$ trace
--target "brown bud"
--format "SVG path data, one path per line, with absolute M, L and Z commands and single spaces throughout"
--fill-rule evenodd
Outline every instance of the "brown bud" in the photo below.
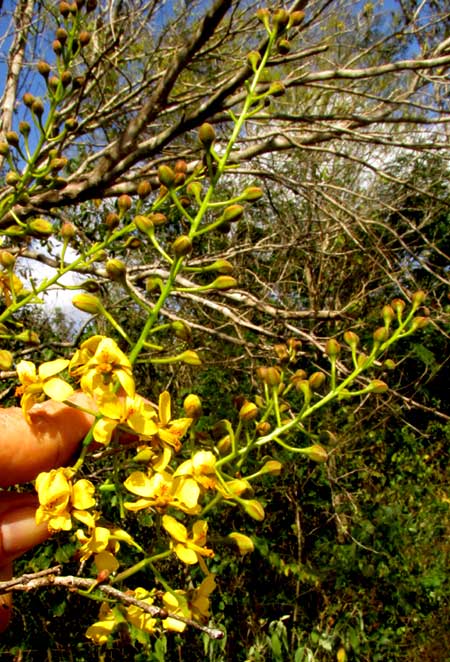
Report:
M 62 169 L 63 168 L 68 164 L 68 159 L 65 157 L 59 157 L 55 158 L 52 158 L 50 162 L 50 166 L 53 172 L 54 171 L 55 172 Z
M 148 234 L 148 232 L 152 230 L 154 226 L 150 218 L 150 217 L 142 215 L 137 215 L 133 220 L 135 225 L 138 230 L 144 234 Z
M 149 219 L 150 219 L 154 226 L 157 226 L 165 224 L 168 220 L 166 215 L 158 212 L 156 212 L 149 215 Z
M 288 25 L 289 20 L 290 16 L 287 10 L 283 9 L 278 9 L 280 10 L 275 11 L 273 15 L 273 21 L 275 25 L 279 25 L 280 27 L 284 27 Z
M 60 83 L 60 79 L 56 76 L 52 76 L 48 79 L 47 84 L 50 90 L 54 92 L 57 88 Z
M 19 135 L 14 131 L 8 131 L 5 133 L 5 137 L 7 142 L 10 146 L 17 147 L 19 144 Z
M 149 196 L 152 190 L 152 187 L 150 182 L 145 180 L 140 182 L 137 187 L 137 193 L 140 199 L 144 199 Z
M 173 187 L 175 182 L 175 172 L 169 166 L 165 165 L 161 165 L 158 169 L 158 178 L 161 184 L 169 189 Z
M 259 436 L 263 436 L 269 433 L 271 429 L 271 424 L 267 421 L 262 421 L 256 424 L 256 431 Z
M 326 353 L 328 357 L 333 358 L 337 357 L 340 351 L 340 344 L 333 338 L 332 338 L 327 341 L 325 349 L 325 353 Z
M 355 333 L 351 331 L 346 331 L 344 334 L 344 340 L 352 349 L 357 347 L 357 346 L 359 342 L 359 336 Z
M 117 228 L 120 222 L 120 218 L 118 214 L 115 212 L 109 212 L 106 216 L 104 220 L 104 222 L 107 227 L 110 231 L 112 231 L 116 228 Z
M 59 232 L 64 240 L 69 240 L 74 238 L 76 234 L 76 229 L 74 224 L 69 221 L 64 221 Z
M 44 105 L 41 99 L 37 98 L 34 100 L 31 108 L 33 113 L 38 117 L 42 116 L 44 112 Z
M 62 1 L 59 5 L 59 10 L 62 16 L 66 19 L 70 12 L 70 6 L 68 2 Z
M 84 30 L 79 33 L 79 34 L 78 38 L 81 46 L 83 47 L 90 43 L 91 35 L 88 31 Z
M 22 135 L 27 136 L 29 135 L 31 128 L 29 123 L 25 121 L 20 121 L 19 124 L 19 130 Z
M 126 266 L 121 260 L 114 258 L 107 260 L 105 266 L 106 272 L 109 278 L 114 281 L 121 281 L 125 278 L 126 270 Z
M 239 413 L 239 418 L 244 421 L 248 422 L 254 420 L 258 416 L 259 412 L 258 408 L 255 403 L 247 401 L 241 406 Z
M 72 75 L 70 71 L 66 70 L 64 70 L 61 74 L 61 82 L 64 88 L 66 88 L 71 84 L 72 80 Z
M 401 315 L 404 309 L 406 304 L 405 303 L 402 299 L 397 298 L 393 300 L 392 299 L 391 305 L 396 314 Z
M 52 48 L 54 52 L 56 55 L 60 55 L 62 53 L 63 47 L 62 43 L 57 39 L 55 40 L 54 40 L 52 44 Z
M 65 44 L 68 38 L 68 34 L 65 28 L 59 27 L 56 31 L 56 39 L 63 45 Z
M 8 186 L 15 187 L 21 180 L 20 176 L 17 173 L 9 171 L 11 172 L 8 172 L 5 178 L 5 181 Z
M 65 126 L 68 131 L 75 131 L 78 127 L 78 120 L 74 117 L 70 118 L 68 118 L 65 123 Z
M 22 98 L 24 103 L 26 107 L 31 108 L 32 105 L 35 99 L 34 95 L 32 93 L 28 92 L 25 92 Z
M 283 55 L 289 53 L 290 49 L 291 51 L 291 46 L 289 40 L 285 38 L 281 39 L 280 39 L 277 45 L 278 52 Z
M 275 386 L 280 384 L 281 380 L 281 374 L 279 369 L 274 366 L 269 367 L 262 367 L 257 369 L 257 374 L 267 385 L 271 386 Z
M 299 10 L 297 11 L 291 12 L 289 19 L 289 26 L 297 26 L 304 20 L 305 14 L 303 11 Z
M 86 12 L 89 13 L 95 10 L 97 6 L 97 0 L 87 0 L 86 5 Z
M 173 185 L 176 187 L 180 187 L 181 186 L 185 183 L 186 179 L 186 174 L 182 172 L 175 172 L 175 176 Z
M 47 79 L 51 69 L 50 65 L 46 62 L 46 61 L 42 60 L 38 62 L 37 67 L 38 71 L 43 77 Z
M 176 257 L 181 257 L 189 255 L 192 251 L 193 247 L 191 239 L 185 235 L 181 235 L 173 242 L 171 247 L 172 251 Z
M 325 374 L 322 372 L 318 371 L 313 373 L 312 373 L 308 379 L 309 384 L 312 390 L 314 391 L 319 389 L 323 384 L 326 378 Z
M 129 210 L 131 208 L 132 204 L 132 200 L 130 196 L 126 194 L 122 194 L 117 200 L 117 205 L 120 212 L 125 212 Z
M 423 328 L 430 322 L 429 318 L 422 316 L 417 316 L 412 319 L 411 326 L 412 329 L 415 330 Z
M 185 160 L 184 159 L 180 159 L 176 161 L 175 166 L 174 168 L 176 173 L 182 173 L 186 174 L 187 172 L 187 164 Z
M 0 143 L 0 156 L 4 156 L 2 157 L 8 156 L 8 155 L 10 152 L 9 146 L 7 143 L 1 142 Z
M 381 343 L 386 341 L 389 337 L 389 332 L 387 328 L 383 327 L 379 327 L 374 331 L 373 336 L 373 338 L 376 343 Z
M 199 139 L 202 144 L 207 148 L 208 148 L 214 143 L 216 135 L 214 129 L 212 125 L 208 123 L 203 123 L 199 130 Z

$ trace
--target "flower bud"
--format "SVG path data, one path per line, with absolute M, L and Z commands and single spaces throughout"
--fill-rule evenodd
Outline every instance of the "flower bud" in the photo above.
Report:
M 78 37 L 81 47 L 83 47 L 89 44 L 91 38 L 91 34 L 86 30 L 84 30 L 80 32 Z
M 40 340 L 39 335 L 35 332 L 28 329 L 15 335 L 15 340 L 31 344 L 39 344 Z
M 97 314 L 102 312 L 102 306 L 100 300 L 92 294 L 85 292 L 87 293 L 83 293 L 77 294 L 72 298 L 72 304 L 78 309 L 84 312 L 91 314 Z
M 150 218 L 150 217 L 142 215 L 138 215 L 133 219 L 135 225 L 138 230 L 144 234 L 148 234 L 148 232 L 152 230 L 154 226 Z
M 56 31 L 56 38 L 63 46 L 66 42 L 68 37 L 68 34 L 65 28 L 59 27 Z
M 258 473 L 263 474 L 269 474 L 277 476 L 281 473 L 283 466 L 279 461 L 273 460 L 268 460 L 263 466 Z
M 100 288 L 100 287 L 97 281 L 93 279 L 89 279 L 80 284 L 80 288 L 90 293 L 92 293 L 99 292 Z
M 52 170 L 52 171 L 56 172 L 61 169 L 65 167 L 68 163 L 68 159 L 64 157 L 61 157 L 57 158 L 52 158 L 50 162 L 50 166 Z
M 359 336 L 355 333 L 351 331 L 346 331 L 344 334 L 344 341 L 349 345 L 351 349 L 355 349 L 358 346 L 359 342 Z
M 185 183 L 186 179 L 186 174 L 181 172 L 175 172 L 175 178 L 174 176 L 173 186 L 176 187 L 182 186 Z
M 325 350 L 326 355 L 331 358 L 335 358 L 337 357 L 339 353 L 341 348 L 340 345 L 336 339 L 332 338 L 327 341 L 326 345 Z
M 122 194 L 117 200 L 117 206 L 120 212 L 124 213 L 130 209 L 132 205 L 132 200 L 130 196 L 126 194 Z
M 6 269 L 10 269 L 15 266 L 14 265 L 16 261 L 16 259 L 14 255 L 8 251 L 6 250 L 0 250 L 0 265 Z
M 391 305 L 384 305 L 382 311 L 382 315 L 386 326 L 388 327 L 390 324 L 395 318 L 395 313 Z
M 5 133 L 5 137 L 7 142 L 10 146 L 17 147 L 19 144 L 19 138 L 18 134 L 14 131 L 8 131 Z
M 420 291 L 416 291 L 412 296 L 412 299 L 411 299 L 413 307 L 416 308 L 420 306 L 425 300 L 427 295 L 426 294 L 423 290 L 418 290 Z
M 69 131 L 75 131 L 78 127 L 78 121 L 75 117 L 71 117 L 66 120 L 65 124 L 65 128 Z
M 31 129 L 30 124 L 26 121 L 20 121 L 19 124 L 19 130 L 22 135 L 26 137 L 29 135 Z
M 72 83 L 72 75 L 70 71 L 66 70 L 61 73 L 61 82 L 63 87 L 66 88 Z
M 191 239 L 185 235 L 181 235 L 173 242 L 171 247 L 172 251 L 177 258 L 189 255 L 192 251 L 193 247 Z
M 393 309 L 397 315 L 401 316 L 406 304 L 405 303 L 402 299 L 397 298 L 393 300 L 392 299 L 391 305 Z
M 229 435 L 226 435 L 221 439 L 217 442 L 216 447 L 220 455 L 223 456 L 227 454 L 230 451 L 231 447 L 231 440 Z
M 152 190 L 152 187 L 150 182 L 146 180 L 144 180 L 139 183 L 137 187 L 137 193 L 140 199 L 144 199 L 149 196 Z
M 267 421 L 262 421 L 256 424 L 256 431 L 259 436 L 263 436 L 269 433 L 271 429 L 271 424 Z
M 175 320 L 177 321 L 172 322 L 171 327 L 174 332 L 176 337 L 187 342 L 191 340 L 191 332 L 188 326 L 184 322 L 180 320 Z
M 10 152 L 8 143 L 0 142 L 0 156 L 4 156 L 2 157 L 8 156 L 9 152 Z
M 214 289 L 227 290 L 236 288 L 238 283 L 236 279 L 231 276 L 226 275 L 222 275 L 217 278 L 210 284 L 209 288 Z
M 157 212 L 149 214 L 149 218 L 154 226 L 162 225 L 166 223 L 167 223 L 167 216 L 162 213 Z
M 297 382 L 301 381 L 306 379 L 307 375 L 307 374 L 304 369 L 299 369 L 295 371 L 295 372 L 290 378 L 291 384 L 292 382 L 297 389 Z
M 259 200 L 264 195 L 262 190 L 260 187 L 252 186 L 246 188 L 243 192 L 241 198 L 246 201 L 253 202 Z
M 287 10 L 283 9 L 278 9 L 280 10 L 275 11 L 273 15 L 273 19 L 274 25 L 277 25 L 283 28 L 287 26 L 289 21 L 290 16 Z
M 200 198 L 202 190 L 202 184 L 198 181 L 193 181 L 188 184 L 186 191 L 188 195 L 193 197 L 198 201 L 200 201 Z
M 159 289 L 161 290 L 162 280 L 158 277 L 148 277 L 145 282 L 145 287 L 146 291 L 150 293 L 155 291 Z
M 42 60 L 38 62 L 37 67 L 38 71 L 43 77 L 47 79 L 51 69 L 50 65 L 46 62 L 46 61 Z
M 53 233 L 54 229 L 52 225 L 48 220 L 42 218 L 38 218 L 32 220 L 28 225 L 28 230 L 39 235 L 45 236 L 49 236 Z
M 42 116 L 44 112 L 44 105 L 41 99 L 37 98 L 36 97 L 32 104 L 31 109 L 34 114 L 38 117 Z
M 224 222 L 229 223 L 236 222 L 242 218 L 244 211 L 244 206 L 237 204 L 233 204 L 226 208 L 223 213 L 221 218 L 222 218 Z
M 107 275 L 111 280 L 116 281 L 123 281 L 125 277 L 126 271 L 126 267 L 124 263 L 120 260 L 116 258 L 112 258 L 106 262 L 105 267 Z
M 429 318 L 422 316 L 417 316 L 412 319 L 411 326 L 412 329 L 415 330 L 423 328 L 429 323 Z
M 297 26 L 304 20 L 305 14 L 303 11 L 299 10 L 298 11 L 294 11 L 290 13 L 288 27 L 293 26 Z
M 186 351 L 179 355 L 178 355 L 177 359 L 189 365 L 200 365 L 203 363 L 202 362 L 199 356 L 195 351 L 191 350 L 186 350 Z
M 233 271 L 233 265 L 228 261 L 224 259 L 220 259 L 222 260 L 218 260 L 211 265 L 210 264 L 210 269 L 219 272 L 220 274 L 227 275 L 231 274 Z
M 189 418 L 197 419 L 201 416 L 202 412 L 202 407 L 200 398 L 195 394 L 190 394 L 184 399 L 183 406 L 184 410 Z
M 369 387 L 371 392 L 376 393 L 383 393 L 387 391 L 389 387 L 388 386 L 384 381 L 377 379 L 373 379 L 375 380 L 371 380 Z
M 216 135 L 215 136 L 215 131 L 212 125 L 208 123 L 203 123 L 199 130 L 199 139 L 202 144 L 207 148 L 208 148 L 214 143 Z
M 23 95 L 22 99 L 26 107 L 31 108 L 32 105 L 35 99 L 34 95 L 32 93 L 28 92 L 27 92 Z
M 389 337 L 389 332 L 387 328 L 383 327 L 379 327 L 374 331 L 373 336 L 373 340 L 377 343 L 381 343 L 386 341 Z
M 52 48 L 54 52 L 56 55 L 60 55 L 62 53 L 63 47 L 62 42 L 57 39 L 55 39 L 52 43 Z
M 239 418 L 243 421 L 248 422 L 254 420 L 258 416 L 259 412 L 258 408 L 255 403 L 247 401 L 241 406 L 239 413 Z
M 247 61 L 250 66 L 255 73 L 260 63 L 262 58 L 260 53 L 257 51 L 252 51 L 247 54 Z
M 301 392 L 303 395 L 306 402 L 309 402 L 312 396 L 312 392 L 311 387 L 308 380 L 306 379 L 300 380 L 300 379 L 295 382 L 295 386 L 296 390 Z
M 174 169 L 176 173 L 182 173 L 186 174 L 188 169 L 186 161 L 183 159 L 178 159 L 175 164 Z
M 8 186 L 15 187 L 21 180 L 20 176 L 17 173 L 9 171 L 11 172 L 8 172 L 5 178 L 5 181 Z
M 64 221 L 59 232 L 64 240 L 69 240 L 74 238 L 76 234 L 76 229 L 73 223 L 72 223 L 68 221 Z
M 291 49 L 291 46 L 289 40 L 285 38 L 282 39 L 281 38 L 277 44 L 277 49 L 279 53 L 283 55 L 289 53 Z
M 13 355 L 7 350 L 0 350 L 0 369 L 3 370 L 8 370 L 12 367 L 13 363 Z
M 319 371 L 317 371 L 310 375 L 308 379 L 309 384 L 310 386 L 313 391 L 317 390 L 322 386 L 325 381 L 326 377 L 324 373 Z
M 263 521 L 265 516 L 264 508 L 260 502 L 254 499 L 250 500 L 246 500 L 242 499 L 240 502 L 242 505 L 246 513 L 253 519 L 257 521 Z
M 247 536 L 243 534 L 236 532 L 231 533 L 227 537 L 234 542 L 238 549 L 240 554 L 243 556 L 248 553 L 254 552 L 254 545 L 252 540 Z
M 395 362 L 391 359 L 386 359 L 383 363 L 383 367 L 387 370 L 393 370 L 397 367 L 396 366 Z
M 62 16 L 66 19 L 70 12 L 70 7 L 69 3 L 63 1 L 59 3 L 59 10 Z
M 280 81 L 276 81 L 271 84 L 269 89 L 268 91 L 268 95 L 275 97 L 283 96 L 286 90 L 284 84 Z
M 276 367 L 261 367 L 257 369 L 257 373 L 259 378 L 265 383 L 270 386 L 275 386 L 281 384 L 281 375 L 280 370 Z
M 104 220 L 104 222 L 108 230 L 112 231 L 116 228 L 117 228 L 120 222 L 120 218 L 118 214 L 115 212 L 109 212 L 106 216 Z
M 313 461 L 320 463 L 326 462 L 328 458 L 328 454 L 326 450 L 319 444 L 314 444 L 311 446 L 306 448 L 302 448 L 300 452 L 306 455 Z
M 289 354 L 288 349 L 286 345 L 281 343 L 280 344 L 276 344 L 273 348 L 275 353 L 280 361 L 288 361 L 290 357 L 289 358 Z
M 161 184 L 169 189 L 173 187 L 175 182 L 175 172 L 169 166 L 165 165 L 161 165 L 158 169 L 158 178 Z

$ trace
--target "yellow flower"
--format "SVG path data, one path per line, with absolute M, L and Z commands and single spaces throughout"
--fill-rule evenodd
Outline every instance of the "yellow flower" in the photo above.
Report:
M 108 638 L 119 623 L 124 621 L 122 617 L 118 618 L 119 613 L 118 610 L 112 611 L 107 603 L 102 603 L 99 614 L 100 620 L 89 627 L 86 632 L 86 637 L 90 639 L 97 644 L 103 644 L 107 642 Z
M 158 432 L 158 436 L 162 443 L 171 447 L 177 452 L 181 449 L 181 444 L 180 440 L 184 435 L 192 423 L 193 418 L 183 418 L 175 420 L 171 420 L 171 400 L 170 395 L 166 390 L 159 395 L 159 405 L 158 409 L 159 413 Z
M 151 634 L 155 633 L 155 627 L 157 624 L 157 620 L 148 613 L 136 605 L 132 605 L 126 608 L 126 620 L 135 627 Z M 138 587 L 134 592 L 134 597 L 139 600 L 149 605 L 152 605 L 154 601 L 152 594 L 142 588 Z
M 164 608 L 170 613 L 174 615 L 180 615 L 186 618 L 191 618 L 191 613 L 188 607 L 186 596 L 187 595 L 185 591 L 177 590 L 172 592 L 166 592 L 163 596 L 163 600 Z M 164 629 L 181 633 L 186 629 L 186 623 L 170 616 L 163 620 L 162 623 Z
M 207 622 L 210 615 L 210 595 L 216 587 L 214 575 L 209 573 L 202 582 L 199 587 L 186 591 L 177 590 L 172 592 L 166 592 L 163 596 L 163 603 L 166 610 L 174 616 L 181 615 L 186 618 L 191 618 L 200 622 Z M 163 620 L 162 624 L 165 629 L 178 632 L 183 632 L 186 627 L 185 623 L 171 616 Z
M 133 397 L 135 393 L 135 385 L 132 373 L 132 368 L 128 358 L 111 338 L 100 336 L 94 336 L 81 345 L 79 349 L 75 354 L 70 363 L 70 371 L 72 375 L 77 377 L 81 375 L 80 385 L 82 390 L 90 395 L 95 396 L 96 391 L 110 391 L 118 382 L 128 396 Z
M 69 361 L 61 358 L 41 364 L 37 371 L 34 363 L 30 361 L 22 361 L 17 364 L 17 373 L 21 386 L 16 389 L 16 395 L 21 395 L 21 407 L 28 422 L 30 422 L 29 411 L 33 405 L 45 399 L 45 396 L 60 402 L 66 400 L 69 396 L 73 394 L 73 389 L 65 380 L 55 376 L 64 370 L 68 366 Z
M 189 565 L 196 564 L 202 556 L 211 558 L 215 555 L 213 551 L 203 546 L 206 544 L 206 536 L 208 525 L 206 521 L 200 520 L 194 523 L 192 530 L 192 538 L 188 538 L 188 533 L 186 527 L 174 518 L 168 515 L 164 515 L 162 519 L 163 526 L 172 538 L 171 546 L 180 560 Z
M 181 476 L 190 476 L 206 490 L 216 488 L 217 482 L 215 471 L 216 457 L 211 451 L 198 451 L 191 459 L 186 461 L 179 465 L 174 474 L 174 477 Z
M 215 574 L 208 574 L 202 582 L 199 587 L 190 592 L 189 593 L 189 605 L 193 619 L 202 622 L 207 622 L 210 615 L 209 608 L 210 610 L 210 601 L 209 597 L 216 587 L 215 578 Z
M 196 514 L 201 510 L 198 501 L 201 492 L 198 485 L 192 478 L 175 478 L 166 471 L 155 472 L 151 477 L 142 472 L 133 472 L 124 483 L 125 488 L 132 493 L 143 498 L 135 502 L 125 502 L 125 506 L 128 510 L 137 511 L 146 508 L 153 507 L 159 512 L 164 512 L 170 505 L 189 514 Z
M 134 433 L 144 438 L 152 438 L 158 431 L 158 427 L 156 423 L 156 412 L 152 405 L 141 396 L 136 393 L 133 397 L 127 396 L 120 396 L 110 391 L 104 391 L 96 394 L 96 400 L 99 411 L 104 417 L 96 422 L 93 431 L 93 436 L 96 441 L 105 445 L 109 444 L 113 433 L 118 425 L 126 426 Z
M 71 515 L 91 528 L 95 526 L 95 517 L 86 510 L 95 505 L 94 495 L 95 489 L 92 483 L 86 479 L 82 479 L 72 484 L 73 469 L 68 468 L 62 468 L 40 473 L 37 477 L 35 485 L 40 505 L 36 512 L 36 524 L 47 522 L 49 531 L 70 530 L 72 526 Z

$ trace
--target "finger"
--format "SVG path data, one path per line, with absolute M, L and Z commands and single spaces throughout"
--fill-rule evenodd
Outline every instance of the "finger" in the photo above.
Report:
M 0 595 L 0 633 L 4 631 L 7 627 L 9 623 L 11 617 L 12 609 L 12 593 Z M 0 568 L 0 581 L 5 581 L 11 579 L 12 575 L 12 564 L 10 563 Z
M 54 401 L 47 401 L 41 405 L 37 405 L 30 410 L 31 425 L 25 420 L 22 410 L 16 407 L 0 409 L 0 488 L 32 480 L 41 472 L 64 465 L 72 456 L 80 442 L 88 432 L 94 420 L 92 416 L 81 411 Z M 92 402 L 85 394 L 77 393 L 70 399 L 80 406 L 92 410 Z
M 0 567 L 21 555 L 26 551 L 47 539 L 49 535 L 47 523 L 36 524 L 35 517 L 38 501 L 36 495 L 30 494 L 0 493 Z

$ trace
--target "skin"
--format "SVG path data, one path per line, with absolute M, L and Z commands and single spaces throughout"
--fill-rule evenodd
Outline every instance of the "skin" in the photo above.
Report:
M 31 425 L 27 423 L 20 408 L 7 408 L 0 410 L 0 488 L 4 488 L 33 480 L 41 472 L 67 465 L 92 425 L 93 417 L 71 407 L 52 401 L 47 401 L 41 405 L 37 405 L 30 411 Z M 12 561 L 34 546 L 46 540 L 49 536 L 46 524 L 37 526 L 35 522 L 35 512 L 38 504 L 36 496 L 32 494 L 19 494 L 9 491 L 0 491 L 0 581 L 10 579 L 12 575 Z M 0 595 L 0 633 L 8 626 L 12 610 L 11 594 Z M 77 405 L 92 409 L 92 402 L 83 394 L 77 393 L 71 398 Z

